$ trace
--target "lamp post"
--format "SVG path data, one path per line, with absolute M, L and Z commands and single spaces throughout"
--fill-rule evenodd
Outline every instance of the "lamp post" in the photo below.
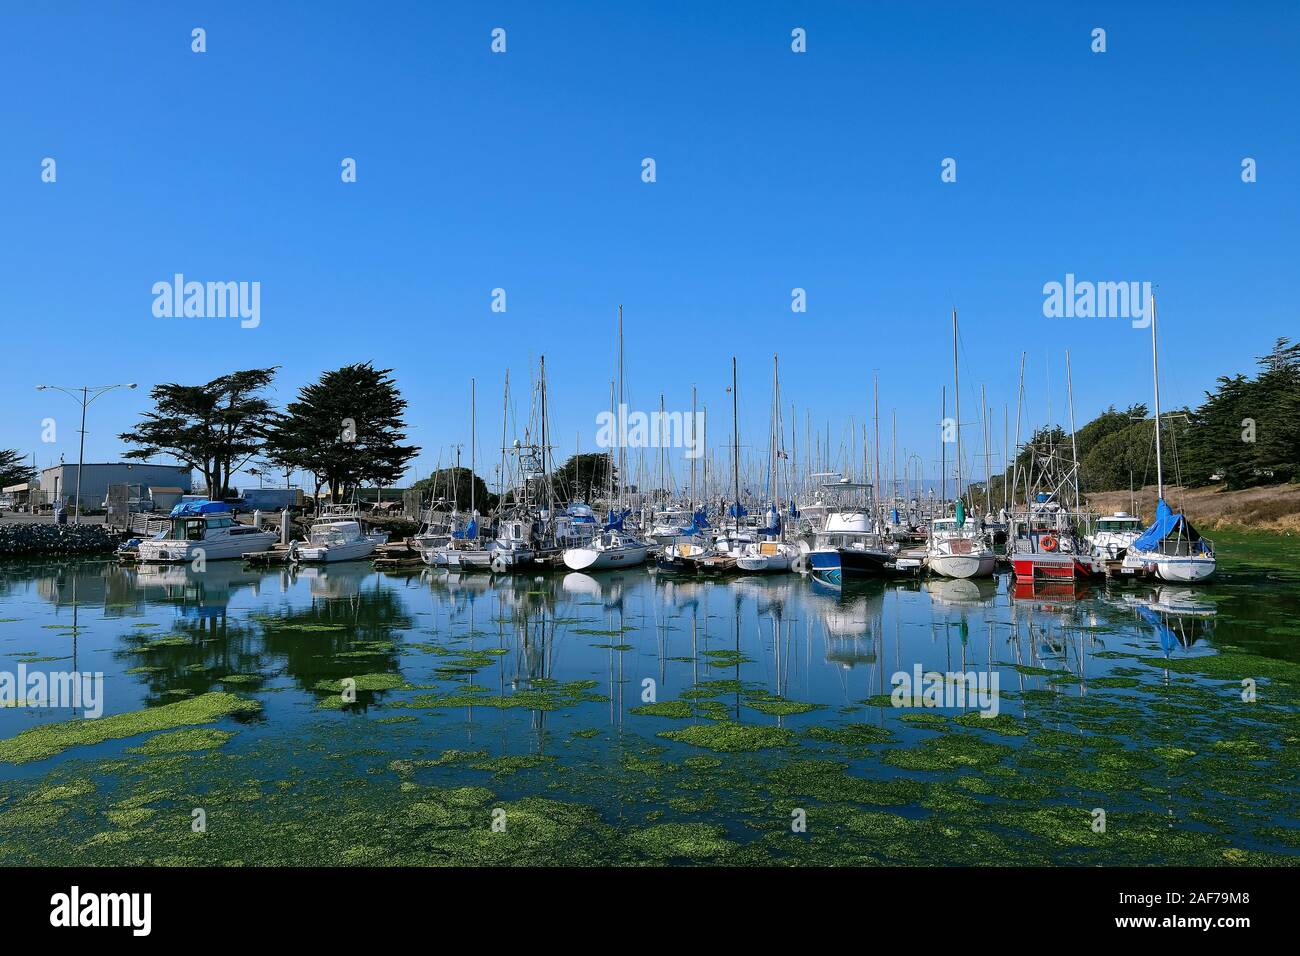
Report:
M 49 385 L 37 385 L 37 391 L 56 390 L 69 395 L 81 404 L 81 421 L 76 493 L 76 510 L 73 523 L 79 524 L 81 499 L 81 479 L 84 460 L 84 445 L 86 410 L 88 405 L 102 395 L 114 389 L 123 387 L 133 389 L 137 387 L 135 382 L 102 386 L 83 386 L 78 389 Z

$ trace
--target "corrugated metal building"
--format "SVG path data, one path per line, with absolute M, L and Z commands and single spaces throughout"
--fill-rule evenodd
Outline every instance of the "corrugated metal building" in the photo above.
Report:
M 144 486 L 163 486 L 182 489 L 183 493 L 189 493 L 192 486 L 192 476 L 190 466 L 138 463 L 87 463 L 82 466 L 81 493 L 87 509 L 98 508 L 105 501 L 110 484 L 127 484 Z M 42 470 L 39 487 L 48 500 L 65 500 L 71 505 L 76 495 L 78 465 L 65 463 Z

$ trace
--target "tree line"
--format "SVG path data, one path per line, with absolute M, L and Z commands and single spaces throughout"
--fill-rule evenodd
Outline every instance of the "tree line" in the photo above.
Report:
M 1217 484 L 1233 489 L 1300 480 L 1300 344 L 1279 337 L 1269 354 L 1258 357 L 1256 375 L 1220 376 L 1199 407 L 1162 410 L 1161 434 L 1165 482 L 1195 487 Z M 1038 429 L 1018 453 L 1016 464 L 1022 476 L 1035 448 L 1054 447 L 1070 461 L 1077 442 L 1082 492 L 1135 489 L 1156 481 L 1155 422 L 1148 405 L 1136 404 L 1120 411 L 1112 406 L 1072 435 L 1055 425 Z M 996 505 L 1011 469 L 990 479 L 990 496 Z M 972 493 L 983 497 L 983 484 L 972 486 Z
M 313 477 L 315 498 L 326 488 L 333 500 L 346 500 L 363 484 L 395 484 L 420 449 L 406 443 L 405 403 L 390 375 L 392 369 L 379 369 L 362 362 L 323 373 L 317 381 L 302 388 L 282 412 L 264 394 L 273 381 L 278 367 L 243 370 L 220 376 L 202 385 L 159 384 L 149 392 L 155 408 L 144 413 L 136 426 L 118 437 L 131 448 L 125 457 L 142 461 L 164 453 L 200 472 L 210 498 L 229 496 L 232 476 L 241 471 L 264 477 L 288 476 L 298 469 Z

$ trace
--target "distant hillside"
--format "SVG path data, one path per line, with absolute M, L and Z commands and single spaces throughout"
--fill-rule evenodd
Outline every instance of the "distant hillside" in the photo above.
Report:
M 1284 484 L 1229 490 L 1219 487 L 1187 488 L 1176 486 L 1166 487 L 1166 498 L 1174 507 L 1184 509 L 1196 529 L 1208 532 L 1221 527 L 1241 528 L 1288 533 L 1300 533 L 1300 484 Z M 1088 492 L 1086 501 L 1091 509 L 1102 513 L 1133 510 L 1129 491 Z M 1148 521 L 1154 513 L 1156 494 L 1153 484 L 1136 493 L 1138 513 Z

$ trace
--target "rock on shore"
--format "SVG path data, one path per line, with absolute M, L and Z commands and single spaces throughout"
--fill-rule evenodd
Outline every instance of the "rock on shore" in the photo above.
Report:
M 0 557 L 41 556 L 78 556 L 110 553 L 117 547 L 118 537 L 103 525 L 8 524 L 0 526 Z

